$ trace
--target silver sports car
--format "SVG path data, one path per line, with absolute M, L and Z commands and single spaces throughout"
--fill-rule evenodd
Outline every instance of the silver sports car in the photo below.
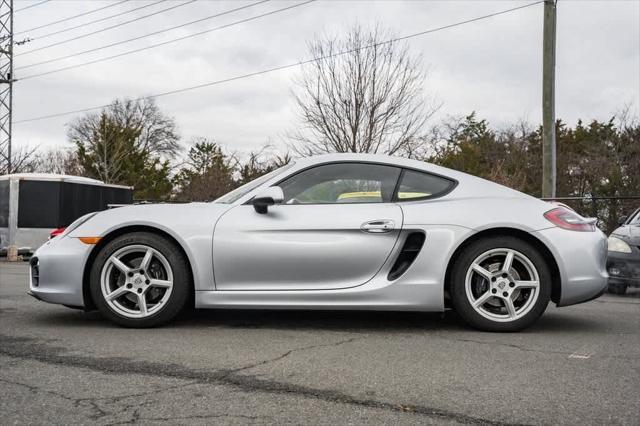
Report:
M 607 287 L 607 238 L 592 222 L 569 210 L 479 178 L 423 162 L 386 156 L 351 154 L 336 154 L 300 159 L 251 182 L 210 203 L 137 205 L 85 215 L 36 251 L 31 261 L 30 293 L 41 301 L 98 310 L 106 317 L 125 327 L 149 327 L 168 322 L 186 307 L 204 308 L 347 309 L 410 311 L 443 311 L 451 307 L 474 328 L 495 331 L 514 331 L 529 326 L 541 316 L 550 301 L 561 307 L 597 298 Z

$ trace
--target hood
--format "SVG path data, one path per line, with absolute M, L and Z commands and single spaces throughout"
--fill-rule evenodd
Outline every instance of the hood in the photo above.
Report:
M 124 206 L 103 211 L 97 214 L 72 231 L 69 235 L 73 237 L 84 236 L 102 236 L 114 229 L 123 227 L 140 225 L 156 227 L 168 231 L 173 230 L 177 232 L 204 232 L 213 227 L 218 218 L 232 206 L 227 204 L 207 203 L 188 203 L 186 204 L 147 204 Z
M 634 245 L 640 246 L 640 225 L 625 225 L 620 227 L 613 231 L 612 235 L 614 235 Z

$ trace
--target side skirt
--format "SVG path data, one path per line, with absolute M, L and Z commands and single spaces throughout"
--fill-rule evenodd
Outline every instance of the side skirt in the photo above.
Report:
M 444 306 L 440 301 L 442 297 L 442 284 L 426 284 L 396 284 L 374 289 L 365 290 L 361 287 L 352 289 L 334 290 L 290 291 L 196 291 L 195 298 L 195 308 L 250 309 L 304 309 L 327 310 L 369 310 L 443 312 Z

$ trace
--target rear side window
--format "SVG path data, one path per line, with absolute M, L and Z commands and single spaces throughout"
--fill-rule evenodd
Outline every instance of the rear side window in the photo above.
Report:
M 440 176 L 409 170 L 405 170 L 402 176 L 400 184 L 396 196 L 397 201 L 410 201 L 431 198 L 443 195 L 451 190 L 455 186 L 455 182 L 449 179 Z

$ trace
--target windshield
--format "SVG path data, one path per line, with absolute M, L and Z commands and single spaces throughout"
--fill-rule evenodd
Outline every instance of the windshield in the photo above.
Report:
M 295 163 L 289 163 L 262 176 L 241 186 L 230 192 L 215 200 L 214 199 L 214 203 L 230 204 L 236 201 L 262 184 L 273 177 L 292 167 Z
M 628 222 L 629 225 L 640 225 L 640 209 L 638 209 L 631 218 Z

